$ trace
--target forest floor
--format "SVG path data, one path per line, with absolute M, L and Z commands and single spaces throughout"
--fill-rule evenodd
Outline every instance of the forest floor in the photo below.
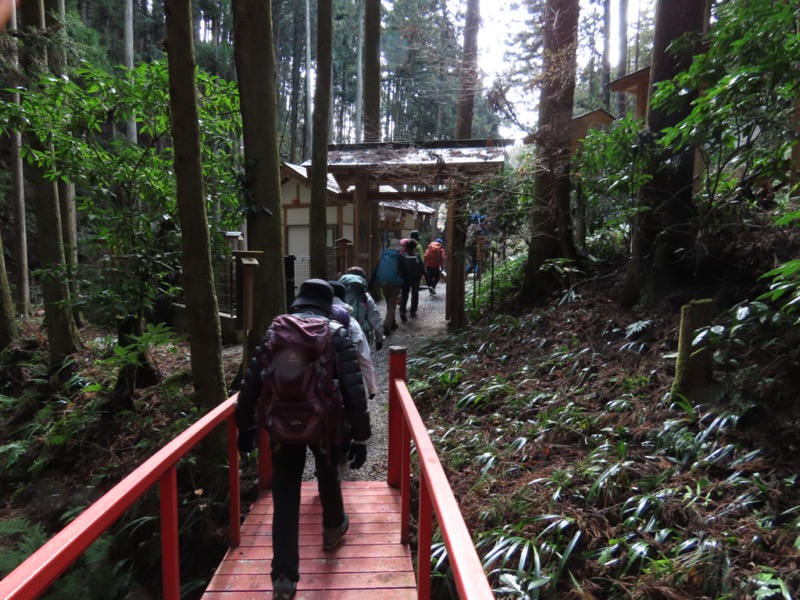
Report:
M 776 333 L 770 350 L 758 349 L 755 336 L 740 353 L 755 365 L 744 378 L 718 372 L 728 392 L 696 406 L 677 407 L 670 399 L 681 305 L 692 298 L 713 297 L 718 303 L 720 321 L 730 325 L 726 310 L 740 300 L 754 297 L 754 290 L 711 283 L 665 299 L 652 309 L 624 309 L 618 303 L 625 274 L 612 270 L 585 279 L 567 302 L 560 297 L 526 312 L 504 304 L 486 308 L 463 332 L 448 334 L 444 317 L 444 294 L 432 296 L 423 288 L 418 319 L 405 322 L 374 357 L 382 388 L 372 408 L 374 418 L 385 418 L 388 345 L 409 347 L 409 384 L 439 449 L 469 529 L 479 537 L 482 556 L 510 537 L 537 541 L 554 532 L 539 517 L 561 515 L 560 533 L 568 539 L 579 523 L 582 560 L 569 567 L 584 597 L 692 598 L 715 597 L 702 589 L 710 570 L 703 565 L 681 570 L 682 578 L 638 572 L 630 560 L 624 570 L 621 551 L 610 550 L 607 562 L 597 561 L 598 552 L 630 538 L 630 501 L 636 499 L 645 517 L 645 494 L 657 495 L 649 481 L 667 480 L 675 496 L 652 500 L 658 506 L 657 529 L 636 533 L 659 553 L 688 539 L 731 539 L 742 548 L 726 568 L 739 576 L 756 575 L 763 566 L 784 577 L 793 593 L 799 594 L 797 532 L 791 533 L 800 501 L 797 453 L 800 443 L 800 387 L 796 338 Z M 130 418 L 103 419 L 97 402 L 114 384 L 113 338 L 100 328 L 84 327 L 85 350 L 66 374 L 48 376 L 39 323 L 28 321 L 19 345 L 5 353 L 1 371 L 0 520 L 21 516 L 54 532 L 67 516 L 94 499 L 192 420 L 187 341 L 156 346 L 153 352 L 163 383 L 138 392 Z M 226 379 L 232 388 L 242 349 L 231 345 L 223 350 Z M 683 454 L 663 451 L 658 441 L 670 437 L 679 424 L 685 434 Z M 765 491 L 757 500 L 742 499 L 741 491 L 754 481 Z M 494 581 L 512 566 L 496 558 L 488 562 Z M 385 463 L 384 440 L 376 439 L 371 457 L 375 464 Z M 766 513 L 788 528 L 768 530 L 760 519 Z M 725 407 L 738 410 L 736 423 L 720 423 Z M 675 498 L 688 490 L 699 499 L 690 508 Z M 574 588 L 559 582 L 565 597 L 580 597 Z M 660 530 L 689 532 L 661 540 Z M 19 538 L 0 536 L 0 550 Z M 520 557 L 505 545 L 507 561 Z M 725 485 L 736 474 L 740 485 Z M 224 538 L 221 528 L 210 537 Z M 197 508 L 196 498 L 185 509 Z

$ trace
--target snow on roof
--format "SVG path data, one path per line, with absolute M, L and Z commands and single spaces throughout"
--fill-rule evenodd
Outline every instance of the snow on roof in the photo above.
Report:
M 305 166 L 284 162 L 284 166 L 296 173 L 304 179 L 309 180 L 308 170 Z M 330 192 L 341 195 L 342 191 L 334 176 L 330 172 L 327 175 L 327 188 Z
M 328 155 L 328 162 L 332 166 L 402 165 L 404 166 L 417 165 L 493 164 L 502 164 L 505 158 L 505 147 L 501 146 L 425 148 L 412 146 L 400 147 L 387 145 L 370 148 L 346 148 L 331 150 Z
M 378 204 L 383 207 L 418 213 L 425 214 L 432 214 L 436 212 L 435 209 L 420 202 L 412 200 L 397 200 L 395 201 L 382 201 Z

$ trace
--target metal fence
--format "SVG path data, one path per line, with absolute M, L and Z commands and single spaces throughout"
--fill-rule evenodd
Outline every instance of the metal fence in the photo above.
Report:
M 241 292 L 238 280 L 239 275 L 235 260 L 228 261 L 217 261 L 214 265 L 214 272 L 215 286 L 220 314 L 224 313 L 234 317 L 239 317 L 241 312 L 239 296 Z M 310 270 L 310 256 L 304 255 L 290 255 L 284 257 L 284 263 L 286 283 L 287 305 L 288 307 L 296 296 L 301 284 L 311 277 Z M 327 263 L 327 271 L 329 279 L 336 276 L 334 254 L 329 253 Z

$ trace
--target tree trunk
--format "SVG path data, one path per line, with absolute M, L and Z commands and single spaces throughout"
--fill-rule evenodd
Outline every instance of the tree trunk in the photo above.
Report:
M 327 193 L 327 152 L 331 95 L 332 67 L 332 0 L 318 0 L 317 47 L 316 81 L 313 120 L 310 225 L 310 272 L 313 277 L 328 279 L 326 253 L 326 234 L 327 220 L 326 215 Z
M 478 36 L 480 25 L 480 0 L 468 0 L 464 33 L 464 44 L 461 63 L 461 84 L 458 104 L 455 135 L 456 139 L 471 139 L 475 96 L 477 80 L 478 58 Z
M 190 341 L 192 376 L 198 406 L 205 410 L 216 406 L 226 398 L 226 387 L 222 365 L 221 334 L 217 301 L 214 287 L 202 170 L 198 121 L 191 11 L 189 0 L 167 0 L 164 6 L 166 19 L 171 127 L 174 149 L 174 165 L 177 188 L 177 204 L 181 235 L 183 286 L 186 303 L 187 324 Z
M 254 276 L 254 290 L 253 338 L 246 342 L 250 348 L 254 347 L 274 317 L 286 311 L 285 272 L 284 268 L 283 221 L 281 204 L 280 161 L 278 149 L 277 73 L 274 46 L 271 36 L 271 8 L 269 2 L 252 3 L 245 0 L 233 0 L 234 32 L 234 47 L 242 116 L 246 179 L 252 207 L 248 214 L 247 227 L 249 249 L 263 252 Z
M 691 222 L 694 215 L 692 202 L 694 161 L 694 148 L 684 148 L 677 154 L 669 149 L 661 150 L 654 142 L 665 128 L 673 127 L 689 114 L 692 102 L 698 94 L 694 91 L 681 97 L 681 105 L 677 109 L 673 107 L 648 110 L 647 126 L 652 134 L 651 151 L 654 157 L 652 164 L 652 179 L 642 191 L 637 201 L 638 209 L 632 233 L 632 252 L 628 265 L 626 284 L 622 300 L 624 305 L 650 304 L 677 285 L 681 279 L 691 274 L 691 258 L 694 241 Z M 695 48 L 682 49 L 677 54 L 667 50 L 671 43 L 687 33 L 702 32 L 705 3 L 692 0 L 659 0 L 656 5 L 656 24 L 651 71 L 650 89 L 660 82 L 671 79 L 691 64 Z
M 50 353 L 50 367 L 56 370 L 67 358 L 81 347 L 80 337 L 74 320 L 69 300 L 69 292 L 65 276 L 66 271 L 57 184 L 45 177 L 45 172 L 41 167 L 31 164 L 29 179 L 32 183 L 37 227 L 39 258 L 41 265 L 47 272 L 42 278 L 42 290 L 45 312 L 45 321 Z M 35 28 L 44 29 L 45 25 L 44 3 L 40 0 L 31 0 L 23 3 L 23 21 L 26 28 Z M 26 61 L 29 78 L 36 79 L 32 64 L 44 57 L 29 56 Z M 30 139 L 30 148 L 41 152 L 45 150 L 37 139 Z M 37 52 L 32 46 L 31 52 Z
M 133 6 L 133 0 L 124 0 L 124 54 L 125 66 L 132 71 L 134 67 L 134 29 Z M 126 127 L 128 141 L 133 144 L 137 144 L 138 136 L 135 112 L 128 116 Z
M 364 0 L 365 4 L 364 21 L 364 56 L 363 73 L 364 85 L 363 110 L 364 142 L 377 142 L 381 140 L 381 75 L 380 62 L 381 28 L 381 0 Z
M 312 130 L 313 114 L 312 80 L 311 81 L 312 65 L 311 34 L 311 20 L 310 16 L 311 8 L 310 0 L 305 0 L 306 48 L 306 67 L 305 84 L 306 110 L 304 144 L 303 158 L 306 159 L 310 155 L 313 141 L 313 134 Z
M 135 363 L 131 362 L 121 367 L 118 374 L 113 395 L 106 408 L 109 413 L 113 414 L 122 410 L 134 409 L 133 396 L 135 390 L 149 387 L 159 382 L 161 378 L 149 351 L 142 350 L 137 354 Z M 118 344 L 121 348 L 125 348 L 136 343 L 135 337 L 141 336 L 144 331 L 144 320 L 138 316 L 123 317 L 117 320 L 117 332 Z
M 291 83 L 290 141 L 289 154 L 289 162 L 293 163 L 297 162 L 299 107 L 301 97 L 302 99 L 300 84 L 300 67 L 302 62 L 300 54 L 302 47 L 303 18 L 302 3 L 294 2 L 294 10 L 292 52 Z
M 11 135 L 10 144 L 10 168 L 12 176 L 12 208 L 14 223 L 14 238 L 15 270 L 14 274 L 17 312 L 25 317 L 29 316 L 31 311 L 28 263 L 26 210 L 24 189 L 23 162 L 21 157 L 22 137 L 20 131 L 16 131 Z M 14 38 L 11 44 L 11 64 L 16 70 L 19 66 L 19 59 L 17 42 Z M 17 30 L 16 7 L 12 1 L 9 27 L 12 32 Z M 12 93 L 12 102 L 20 104 L 20 93 Z
M 77 221 L 75 195 L 75 187 L 72 182 L 59 179 L 57 186 L 57 191 L 61 220 L 62 237 L 66 270 L 65 275 L 71 300 L 77 302 L 79 291 L 78 274 Z M 66 20 L 64 0 L 46 0 L 46 16 L 48 27 L 56 32 L 54 36 L 55 41 L 51 46 L 54 50 L 49 60 L 53 73 L 61 75 L 66 72 L 66 49 L 68 42 L 65 29 L 62 25 Z M 77 310 L 73 310 L 73 315 L 78 326 L 83 321 Z
M 365 33 L 365 0 L 357 0 L 358 4 L 358 30 L 357 49 L 355 113 L 354 117 L 355 127 L 355 139 L 356 143 L 362 142 L 363 136 L 363 123 L 364 79 L 364 55 Z
M 18 331 L 15 317 L 14 304 L 11 295 L 9 282 L 7 276 L 4 257 L 0 252 L 0 352 L 3 350 L 17 338 Z M 3 247 L 2 242 L 2 236 L 0 236 L 0 249 Z
M 623 77 L 627 74 L 628 26 L 627 14 L 628 10 L 628 0 L 619 0 L 619 25 L 618 39 L 619 59 L 616 77 L 619 78 Z M 617 92 L 617 118 L 623 118 L 626 114 L 626 101 L 625 92 Z
M 547 296 L 559 286 L 559 280 L 541 269 L 548 260 L 560 258 L 574 260 L 578 257 L 575 248 L 569 207 L 570 183 L 571 130 L 576 64 L 576 51 L 578 40 L 579 0 L 547 0 L 544 12 L 544 74 L 539 107 L 538 138 L 539 165 L 534 180 L 535 195 L 531 218 L 532 234 L 521 297 L 527 302 L 537 301 Z
M 449 319 L 449 327 L 454 330 L 466 326 L 464 303 L 466 279 L 465 274 L 466 247 L 468 219 L 466 190 L 461 189 L 458 193 L 452 193 L 448 199 L 448 245 L 447 253 L 450 263 L 447 281 L 447 306 L 446 314 Z M 460 90 L 457 111 L 455 134 L 455 139 L 471 139 L 477 78 L 478 36 L 480 25 L 480 0 L 468 0 L 464 33 L 464 44 L 460 66 Z
M 610 110 L 610 92 L 611 70 L 611 8 L 611 0 L 603 0 L 603 21 L 604 25 L 603 34 L 603 50 L 602 81 L 602 99 L 604 108 L 608 111 Z

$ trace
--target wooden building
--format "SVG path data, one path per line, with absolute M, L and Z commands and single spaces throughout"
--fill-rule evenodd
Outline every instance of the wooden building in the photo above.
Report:
M 310 229 L 311 180 L 307 166 L 284 163 L 281 169 L 283 221 L 284 225 L 284 246 L 286 254 L 306 257 L 310 252 Z M 353 189 L 343 190 L 333 175 L 329 174 L 327 189 L 327 241 L 329 272 L 332 277 L 354 262 L 355 224 L 353 198 Z M 407 237 L 411 230 L 420 228 L 435 212 L 433 208 L 417 200 L 396 199 L 379 202 L 379 222 L 378 233 L 382 247 L 387 247 L 390 239 Z M 379 192 L 390 198 L 398 193 L 392 186 L 382 185 Z

